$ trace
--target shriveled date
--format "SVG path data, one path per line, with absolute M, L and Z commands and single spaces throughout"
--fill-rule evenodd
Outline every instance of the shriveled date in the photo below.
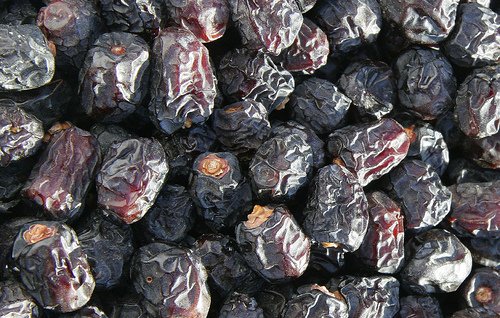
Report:
M 153 139 L 139 138 L 135 139 L 129 139 L 119 143 L 114 143 L 109 149 L 103 160 L 103 164 L 96 178 L 96 182 L 99 206 L 106 211 L 115 215 L 127 224 L 133 223 L 142 218 L 153 204 L 162 186 L 168 171 L 168 166 L 163 148 L 159 142 Z
M 50 142 L 34 168 L 23 190 L 23 196 L 43 207 L 44 211 L 52 218 L 60 220 L 67 220 L 76 218 L 82 210 L 88 190 L 97 170 L 101 158 L 100 149 L 96 138 L 89 133 L 68 123 L 54 125 L 48 133 L 54 133 Z
M 184 29 L 176 27 L 168 27 L 161 32 L 154 42 L 152 52 L 151 100 L 149 106 L 152 120 L 159 129 L 168 135 L 182 128 L 189 128 L 193 123 L 197 124 L 202 123 L 212 114 L 216 92 L 216 81 L 210 64 L 208 51 L 192 33 Z

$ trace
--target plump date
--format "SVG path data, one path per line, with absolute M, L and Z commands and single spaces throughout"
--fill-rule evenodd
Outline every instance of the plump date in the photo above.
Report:
M 199 155 L 193 164 L 193 173 L 190 184 L 190 192 L 193 199 L 198 208 L 199 214 L 208 226 L 216 230 L 231 228 L 240 220 L 247 211 L 251 209 L 252 195 L 250 184 L 241 172 L 237 157 L 230 152 L 211 153 L 207 152 Z
M 442 184 L 438 174 L 434 171 L 430 165 L 418 160 L 409 160 L 404 162 L 390 173 L 390 186 L 391 195 L 400 203 L 404 213 L 406 229 L 417 231 L 422 231 L 436 225 L 441 222 L 450 211 L 452 195 L 450 191 Z
M 349 126 L 334 131 L 328 138 L 328 150 L 335 160 L 337 157 L 343 165 L 357 177 L 361 185 L 364 186 L 386 174 L 399 164 L 406 157 L 410 144 L 410 140 L 404 128 L 394 120 L 385 118 L 378 121 L 371 123 Z
M 207 316 L 210 305 L 211 299 L 207 283 L 207 274 L 199 258 L 189 250 L 174 246 L 160 243 L 152 243 L 138 249 L 132 261 L 131 270 L 132 281 L 135 291 L 144 297 L 142 303 L 148 314 L 154 317 L 186 317 L 201 318 Z
M 22 191 L 24 196 L 42 207 L 45 212 L 52 218 L 65 221 L 76 218 L 82 211 L 87 193 L 100 163 L 101 157 L 100 150 L 97 140 L 90 133 L 66 122 L 55 124 L 48 132 L 53 135 L 44 152 L 39 159 Z
M 482 138 L 494 135 L 500 131 L 500 66 L 493 66 L 476 69 L 466 78 L 459 88 L 456 99 L 456 103 L 455 114 L 458 120 L 458 125 L 462 132 L 468 136 L 474 138 Z
M 210 64 L 208 51 L 202 44 L 190 31 L 176 27 L 169 27 L 162 30 L 159 35 L 155 38 L 152 50 L 151 100 L 149 106 L 151 118 L 157 127 L 166 134 L 171 134 L 180 128 L 189 128 L 193 124 L 203 123 L 212 114 L 216 92 L 216 80 Z
M 405 246 L 405 266 L 401 272 L 402 286 L 418 294 L 424 294 L 440 292 L 451 292 L 456 291 L 472 270 L 472 259 L 470 251 L 463 245 L 457 237 L 445 230 L 437 229 L 432 229 L 417 236 L 410 240 Z
M 54 56 L 47 40 L 39 28 L 34 25 L 23 25 L 13 26 L 0 24 L 0 91 L 19 91 L 33 89 L 40 87 L 50 82 L 55 72 L 55 63 Z
M 14 242 L 12 250 L 12 257 L 19 272 L 21 280 L 27 290 L 39 304 L 45 308 L 61 312 L 71 312 L 84 306 L 89 300 L 93 292 L 95 284 L 88 261 L 79 243 L 76 233 L 64 223 L 45 221 L 26 223 L 20 230 Z
M 143 39 L 135 35 L 123 32 L 104 33 L 99 37 L 87 54 L 79 75 L 79 91 L 81 95 L 83 111 L 98 121 L 118 122 L 135 111 L 136 107 L 140 105 L 146 93 L 149 76 L 149 46 Z
M 331 164 L 320 169 L 313 180 L 308 199 L 307 205 L 304 211 L 305 217 L 303 225 L 305 232 L 314 240 L 326 247 L 330 247 L 350 252 L 357 250 L 361 244 L 366 233 L 369 219 L 367 207 L 367 202 L 365 194 L 362 187 L 354 175 L 342 166 L 335 164 Z
M 463 235 L 471 235 L 488 238 L 496 238 L 500 237 L 500 216 L 499 212 L 500 192 L 500 179 L 499 181 L 478 183 L 465 183 L 453 185 L 449 188 L 452 194 L 451 209 L 452 213 L 446 218 L 453 228 Z
M 464 284 L 461 291 L 461 294 L 465 301 L 468 307 L 480 307 L 491 310 L 500 315 L 500 275 L 498 271 L 490 268 L 479 268 L 473 272 L 473 273 Z
M 217 75 L 222 92 L 230 102 L 236 102 L 242 99 L 252 99 L 263 104 L 269 112 L 284 105 L 288 99 L 288 95 L 293 91 L 295 84 L 293 76 L 280 65 L 276 65 L 268 55 L 260 52 L 254 52 L 243 49 L 236 49 L 229 52 L 221 59 Z
M 325 33 L 315 24 L 310 20 L 304 17 L 304 21 L 295 40 L 291 46 L 281 53 L 282 62 L 285 69 L 291 72 L 296 72 L 304 74 L 312 74 L 318 69 L 327 63 L 327 58 L 330 52 L 328 39 Z
M 34 154 L 40 148 L 44 135 L 44 129 L 41 121 L 34 116 L 15 106 L 9 107 L 0 105 L 0 167 L 5 167 L 11 163 L 30 156 Z
M 101 14 L 106 24 L 111 30 L 116 31 L 145 34 L 152 36 L 156 35 L 159 31 L 163 18 L 162 5 L 162 1 L 154 0 L 122 0 L 118 1 L 112 0 L 100 0 Z
M 409 134 L 411 141 L 410 147 L 408 153 L 407 158 L 412 158 L 420 160 L 428 164 L 441 176 L 444 174 L 448 166 L 449 160 L 449 150 L 442 134 L 438 131 L 432 128 L 432 126 L 427 124 L 417 127 L 413 126 L 409 128 Z
M 170 21 L 190 31 L 203 43 L 210 42 L 218 39 L 224 35 L 228 23 L 230 12 L 229 1 L 225 0 L 202 0 L 188 1 L 164 0 Z
M 238 30 L 242 39 L 243 45 L 252 50 L 262 50 L 267 53 L 275 55 L 279 55 L 282 50 L 292 45 L 298 34 L 303 21 L 303 17 L 297 5 L 294 0 L 242 0 L 240 1 L 228 1 L 231 9 L 232 19 Z
M 236 228 L 236 239 L 244 257 L 252 269 L 256 271 L 267 280 L 273 282 L 277 282 L 287 280 L 301 276 L 308 266 L 310 254 L 310 240 L 304 233 L 288 210 L 283 206 L 262 206 L 256 205 L 253 210 L 248 216 L 248 220 L 240 223 Z
M 385 273 L 389 274 L 397 272 L 403 263 L 404 257 L 404 231 L 403 216 L 400 208 L 395 202 L 382 192 L 374 192 L 366 195 L 368 204 L 369 220 L 368 229 L 360 248 L 354 253 L 366 266 L 381 273 Z
M 153 139 L 143 138 L 135 138 L 112 144 L 104 158 L 103 163 L 96 179 L 96 183 L 99 205 L 107 213 L 112 213 L 127 224 L 134 223 L 143 217 L 152 206 L 165 180 L 168 170 L 165 153 L 159 142 Z

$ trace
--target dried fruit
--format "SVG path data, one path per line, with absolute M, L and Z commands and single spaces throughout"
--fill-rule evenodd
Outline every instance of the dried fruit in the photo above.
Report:
M 143 138 L 135 138 L 112 144 L 104 158 L 103 163 L 96 179 L 99 206 L 107 213 L 112 213 L 127 224 L 134 223 L 143 217 L 152 206 L 165 180 L 168 170 L 168 166 L 164 152 L 159 142 L 153 139 Z
M 20 278 L 26 289 L 39 304 L 45 308 L 61 312 L 71 312 L 83 307 L 89 300 L 95 287 L 95 283 L 86 257 L 80 245 L 75 232 L 64 223 L 43 221 L 27 223 L 22 227 L 13 244 L 12 255 L 16 266 L 20 273 Z
M 55 65 L 54 56 L 51 52 L 48 41 L 38 27 L 34 25 L 21 25 L 13 26 L 0 24 L 0 91 L 19 91 L 33 89 L 40 87 L 50 82 L 55 72 Z
M 440 306 L 438 300 L 430 296 L 408 296 L 400 298 L 400 309 L 399 314 L 395 317 L 402 318 L 414 317 L 429 318 L 441 318 L 443 317 Z
M 500 276 L 499 272 L 493 269 L 485 268 L 479 268 L 473 272 L 473 273 L 464 284 L 461 293 L 462 296 L 465 300 L 468 307 L 480 307 L 491 310 L 500 315 Z
M 52 136 L 50 142 L 34 168 L 22 191 L 24 196 L 42 207 L 47 215 L 55 219 L 65 221 L 75 219 L 83 210 L 85 199 L 98 167 L 101 157 L 99 146 L 97 140 L 90 133 L 66 122 L 61 124 L 55 124 L 49 131 Z
M 207 274 L 199 258 L 189 250 L 161 243 L 153 243 L 139 248 L 132 261 L 131 274 L 133 285 L 136 291 L 144 297 L 142 304 L 148 313 L 154 317 L 188 317 L 199 318 L 207 316 L 211 300 L 207 284 Z
M 38 306 L 31 296 L 25 291 L 21 284 L 13 280 L 0 281 L 0 317 L 23 317 L 36 318 L 41 317 L 41 312 L 38 307 Z
M 433 129 L 429 124 L 417 127 L 410 127 L 411 132 L 409 133 L 411 141 L 410 147 L 408 153 L 407 158 L 412 158 L 420 160 L 428 164 L 441 176 L 444 174 L 448 166 L 449 160 L 449 150 L 442 134 L 438 131 Z
M 153 36 L 158 33 L 162 22 L 162 1 L 154 0 L 122 0 L 118 1 L 110 0 L 100 0 L 101 14 L 106 24 L 111 30 L 128 32 L 133 33 L 144 33 Z
M 403 127 L 394 120 L 385 118 L 375 122 L 350 126 L 336 130 L 329 136 L 327 145 L 329 153 L 333 156 L 334 160 L 338 158 L 343 165 L 357 177 L 361 185 L 364 186 L 386 174 L 399 164 L 406 157 L 410 143 L 409 137 Z
M 213 110 L 216 93 L 216 80 L 210 64 L 208 51 L 196 37 L 189 31 L 175 27 L 169 27 L 162 30 L 159 35 L 155 38 L 152 50 L 151 100 L 149 106 L 152 120 L 159 129 L 169 135 L 181 128 L 189 128 L 193 124 L 201 124 L 210 116 Z
M 283 49 L 291 46 L 298 34 L 303 21 L 302 15 L 295 1 L 296 0 L 257 0 L 255 1 L 245 0 L 239 1 L 228 1 L 231 11 L 232 19 L 240 34 L 242 39 L 243 45 L 252 50 L 260 50 L 275 55 L 279 55 Z
M 305 219 L 303 225 L 305 233 L 309 235 L 314 240 L 322 244 L 326 247 L 331 247 L 350 252 L 357 250 L 361 244 L 366 233 L 368 224 L 368 214 L 366 197 L 361 186 L 354 175 L 342 166 L 335 164 L 331 164 L 320 169 L 313 180 L 308 199 L 307 205 L 304 211 Z
M 283 317 L 296 318 L 333 317 L 344 318 L 348 318 L 348 309 L 345 301 L 338 291 L 333 292 L 324 287 L 326 286 L 313 285 L 303 286 L 299 287 L 297 295 L 293 296 L 286 304 L 286 306 L 283 312 Z
M 253 210 L 248 216 L 248 220 L 240 223 L 236 228 L 236 239 L 244 257 L 252 269 L 256 271 L 267 280 L 273 282 L 277 282 L 287 280 L 301 276 L 306 269 L 309 261 L 310 251 L 310 240 L 303 232 L 286 207 L 282 206 L 263 206 L 255 205 Z
M 237 318 L 241 317 L 250 318 L 264 318 L 264 314 L 262 308 L 260 308 L 255 298 L 249 296 L 244 294 L 234 293 L 224 302 L 222 306 L 218 318 Z

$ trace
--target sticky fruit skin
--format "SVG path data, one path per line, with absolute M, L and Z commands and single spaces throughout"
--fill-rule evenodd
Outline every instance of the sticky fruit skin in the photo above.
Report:
M 500 315 L 500 304 L 499 300 L 500 284 L 500 275 L 497 270 L 489 268 L 477 268 L 463 285 L 460 292 L 468 307 L 480 307 L 491 310 Z
M 118 2 L 113 0 L 101 0 L 100 2 L 101 14 L 106 24 L 111 30 L 116 31 L 144 34 L 149 36 L 153 36 L 157 34 L 163 21 L 163 14 L 160 1 L 154 0 L 122 0 Z
M 284 281 L 301 276 L 308 266 L 310 253 L 310 240 L 304 233 L 288 210 L 283 206 L 266 206 L 264 207 L 256 205 L 252 213 L 248 215 L 248 221 L 241 222 L 236 228 L 236 239 L 244 257 L 252 269 L 257 272 L 266 280 L 272 282 L 277 282 Z
M 148 314 L 157 317 L 184 317 L 203 318 L 207 316 L 211 301 L 210 295 L 207 283 L 207 273 L 199 258 L 190 250 L 179 247 L 160 243 L 153 243 L 139 248 L 133 258 L 131 268 L 132 283 L 135 291 L 143 297 L 141 304 Z
M 63 223 L 52 221 L 39 221 L 28 223 L 21 228 L 13 244 L 12 257 L 19 271 L 21 280 L 27 290 L 42 307 L 60 312 L 71 312 L 83 307 L 90 299 L 94 290 L 95 284 L 87 258 L 80 245 L 76 234 L 70 227 Z
M 262 308 L 260 308 L 256 300 L 252 297 L 246 294 L 234 293 L 224 302 L 222 306 L 218 318 L 234 318 L 238 317 L 253 318 L 264 318 L 264 313 Z
M 296 294 L 287 302 L 283 312 L 283 317 L 298 318 L 330 317 L 347 318 L 348 316 L 348 307 L 344 298 L 338 291 L 330 291 L 327 287 L 314 284 L 299 287 Z
M 402 161 L 406 156 L 408 152 L 410 144 L 410 139 L 402 126 L 394 120 L 389 118 L 384 118 L 375 122 L 344 127 L 333 132 L 328 138 L 328 150 L 334 159 L 338 158 L 344 166 L 356 176 L 362 186 L 368 185 L 371 181 L 375 180 L 388 173 Z
M 161 31 L 154 41 L 152 49 L 152 72 L 150 88 L 151 96 L 149 107 L 151 119 L 158 129 L 169 135 L 182 128 L 189 128 L 193 124 L 200 124 L 206 121 L 213 111 L 216 94 L 216 80 L 210 64 L 208 50 L 190 31 L 176 27 L 168 27 Z
M 98 205 L 107 213 L 112 213 L 124 222 L 130 224 L 138 221 L 146 214 L 153 204 L 165 180 L 168 170 L 168 165 L 164 150 L 156 139 L 140 138 L 135 138 L 112 144 L 104 158 L 102 166 L 96 178 L 96 183 L 98 198 Z
M 24 317 L 37 318 L 41 317 L 41 311 L 33 298 L 28 294 L 20 283 L 14 280 L 7 280 L 0 282 L 0 316 L 5 317 Z
M 97 140 L 88 132 L 68 123 L 54 124 L 49 133 L 53 130 L 54 134 L 31 174 L 22 191 L 23 196 L 39 205 L 40 205 L 48 216 L 54 219 L 65 221 L 75 219 L 83 210 L 86 196 L 101 161 L 101 154 Z

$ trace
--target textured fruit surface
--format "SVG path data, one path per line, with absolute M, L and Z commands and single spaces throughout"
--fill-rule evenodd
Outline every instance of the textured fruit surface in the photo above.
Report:
M 462 287 L 461 293 L 466 302 L 468 307 L 482 307 L 493 311 L 500 315 L 500 275 L 497 270 L 486 268 L 480 268 L 475 270 Z
M 236 318 L 240 317 L 251 318 L 264 318 L 264 313 L 262 308 L 260 308 L 255 298 L 249 296 L 244 294 L 234 293 L 224 302 L 221 308 L 218 318 Z
M 148 313 L 154 317 L 188 317 L 199 318 L 206 317 L 210 305 L 211 299 L 207 284 L 207 274 L 199 258 L 189 250 L 174 246 L 158 243 L 152 243 L 138 249 L 132 261 L 131 275 L 134 289 L 144 297 L 143 305 Z
M 283 49 L 291 46 L 298 34 L 303 21 L 302 15 L 297 5 L 294 0 L 241 0 L 239 1 L 228 1 L 230 6 L 232 19 L 238 30 L 242 39 L 243 45 L 253 50 L 262 50 L 267 53 L 275 55 L 279 55 Z
M 253 210 L 248 216 L 248 220 L 240 223 L 236 228 L 236 239 L 244 257 L 252 269 L 256 271 L 267 280 L 273 282 L 277 282 L 298 277 L 304 272 L 308 265 L 310 253 L 310 240 L 304 233 L 288 210 L 282 206 L 262 206 L 256 205 Z
M 40 317 L 40 311 L 37 304 L 33 299 L 24 289 L 21 284 L 13 280 L 8 280 L 0 282 L 0 315 L 3 317 L 25 317 L 36 318 Z
M 338 158 L 344 166 L 356 176 L 362 186 L 364 186 L 386 174 L 399 164 L 406 157 L 410 144 L 409 137 L 402 126 L 392 119 L 382 119 L 372 123 L 349 126 L 334 131 L 328 138 L 328 150 L 334 159 Z
M 357 180 L 355 176 L 342 166 L 336 164 L 332 164 L 324 167 L 319 170 L 312 182 L 307 205 L 304 211 L 305 217 L 303 225 L 305 232 L 314 240 L 322 244 L 326 247 L 333 247 L 337 249 L 351 252 L 357 250 L 361 244 L 366 233 L 369 219 L 368 214 L 366 197 L 362 187 Z
M 55 72 L 55 64 L 54 57 L 50 50 L 48 42 L 39 28 L 33 25 L 26 25 L 12 26 L 0 24 L 0 91 L 11 90 L 17 91 L 33 89 L 40 87 L 50 82 Z
M 385 273 L 389 274 L 394 273 L 398 270 L 403 263 L 404 257 L 404 229 L 403 216 L 399 206 L 385 194 L 382 192 L 374 192 L 366 195 L 368 204 L 369 219 L 368 230 L 360 247 L 355 253 L 364 264 L 380 273 Z
M 101 157 L 98 141 L 88 132 L 66 122 L 54 125 L 48 132 L 54 134 L 44 152 L 39 159 L 23 189 L 23 196 L 41 206 L 48 215 L 52 218 L 64 221 L 75 218 L 81 213 L 84 206 L 86 196 L 100 163 Z
M 112 0 L 100 0 L 101 14 L 107 26 L 114 31 L 124 31 L 132 33 L 147 33 L 154 35 L 159 31 L 162 21 L 162 10 L 161 2 L 157 0 L 122 0 L 118 1 Z
M 244 98 L 252 99 L 263 104 L 269 112 L 286 103 L 288 95 L 293 91 L 295 84 L 294 80 L 291 74 L 279 65 L 276 65 L 268 55 L 260 52 L 254 52 L 244 49 L 237 49 L 227 53 L 221 60 L 219 66 L 217 74 L 221 90 L 228 100 L 232 102 L 236 102 Z
M 284 317 L 297 318 L 302 317 L 306 318 L 321 317 L 329 317 L 348 318 L 348 310 L 347 305 L 343 297 L 338 291 L 333 292 L 329 290 L 324 286 L 314 285 L 310 286 L 302 286 L 298 288 L 298 293 L 291 298 L 286 304 L 283 314 Z
M 434 318 L 441 318 L 443 317 L 438 300 L 430 296 L 408 296 L 400 298 L 400 311 L 396 317 L 399 318 L 411 317 Z
M 470 251 L 464 246 L 456 236 L 444 230 L 438 229 L 433 229 L 415 237 L 406 244 L 405 249 L 405 266 L 401 272 L 401 279 L 404 287 L 418 294 L 424 294 L 440 292 L 452 292 L 457 290 L 470 273 L 472 268 L 472 259 Z
M 168 170 L 168 166 L 163 149 L 157 140 L 144 138 L 129 139 L 122 142 L 112 144 L 104 158 L 101 168 L 96 178 L 96 183 L 99 206 L 106 211 L 115 215 L 127 224 L 134 223 L 143 217 L 152 206 L 165 180 Z
M 420 1 L 409 1 L 381 0 L 380 4 L 385 16 L 398 25 L 403 30 L 406 37 L 414 43 L 423 44 L 435 44 L 443 41 L 454 27 L 459 0 L 442 0 Z
M 0 166 L 4 167 L 11 163 L 32 155 L 38 150 L 41 144 L 44 133 L 42 122 L 32 115 L 17 107 L 0 106 Z
M 408 158 L 412 158 L 420 160 L 428 164 L 441 176 L 444 174 L 448 166 L 450 156 L 448 147 L 442 134 L 438 131 L 434 129 L 429 124 L 417 127 L 410 127 L 410 135 L 411 142 L 407 157 Z
M 116 122 L 133 113 L 136 107 L 140 105 L 145 95 L 149 77 L 149 45 L 138 36 L 122 32 L 114 32 L 101 35 L 88 52 L 80 72 L 79 78 L 80 86 L 79 90 L 82 97 L 82 107 L 85 112 L 96 119 Z
M 216 80 L 209 62 L 209 52 L 196 37 L 189 31 L 176 27 L 169 27 L 162 30 L 159 36 L 155 38 L 152 49 L 151 78 L 151 100 L 149 106 L 151 117 L 156 126 L 166 134 L 171 134 L 180 128 L 189 128 L 193 124 L 203 123 L 212 114 L 216 92 Z
M 69 227 L 63 223 L 44 221 L 27 223 L 20 230 L 13 244 L 12 256 L 20 274 L 21 280 L 26 289 L 39 304 L 45 308 L 61 312 L 71 312 L 84 306 L 89 300 L 95 287 L 95 283 L 85 254 L 80 246 L 76 233 Z

